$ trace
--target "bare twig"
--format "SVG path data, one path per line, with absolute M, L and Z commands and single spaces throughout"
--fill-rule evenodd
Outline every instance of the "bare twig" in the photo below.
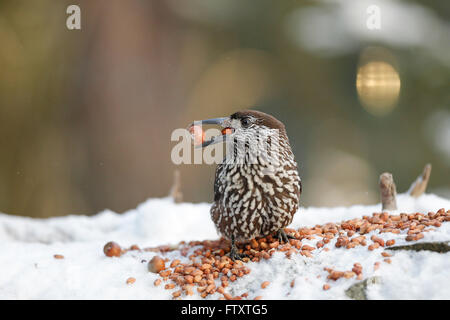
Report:
M 174 171 L 174 180 L 173 185 L 170 192 L 170 196 L 173 198 L 175 203 L 179 203 L 182 202 L 183 196 L 182 192 L 181 191 L 181 186 L 180 173 L 178 169 Z
M 379 183 L 381 196 L 382 210 L 396 210 L 397 208 L 396 197 L 396 186 L 394 182 L 392 174 L 386 172 L 382 174 L 381 173 Z
M 427 164 L 424 168 L 423 173 L 413 182 L 408 191 L 408 192 L 411 196 L 416 198 L 422 195 L 426 190 L 427 186 L 430 176 L 432 167 L 431 164 Z

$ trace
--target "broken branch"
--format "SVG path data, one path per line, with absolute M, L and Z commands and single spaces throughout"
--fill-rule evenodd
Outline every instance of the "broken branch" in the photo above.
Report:
M 381 196 L 382 210 L 396 210 L 397 208 L 396 197 L 396 186 L 394 182 L 392 174 L 386 172 L 382 174 L 381 173 L 379 183 Z
M 426 190 L 427 186 L 430 176 L 432 167 L 431 164 L 427 164 L 424 168 L 423 173 L 413 182 L 408 191 L 408 192 L 411 196 L 416 198 L 422 195 Z

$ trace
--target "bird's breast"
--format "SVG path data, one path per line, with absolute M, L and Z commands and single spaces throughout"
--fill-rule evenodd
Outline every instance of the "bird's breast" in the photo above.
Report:
M 244 214 L 258 210 L 258 214 L 267 219 L 272 214 L 290 212 L 297 209 L 299 198 L 299 185 L 300 181 L 296 167 L 287 166 L 277 167 L 272 167 L 253 164 L 251 165 L 227 165 L 218 175 L 219 194 L 223 195 L 218 200 L 222 202 L 222 206 L 230 208 L 228 214 L 235 215 Z

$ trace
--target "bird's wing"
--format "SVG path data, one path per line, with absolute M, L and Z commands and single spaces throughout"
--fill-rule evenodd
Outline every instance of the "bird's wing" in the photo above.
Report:
M 214 201 L 218 201 L 219 200 L 221 195 L 219 189 L 219 184 L 220 186 L 219 180 L 219 176 L 221 172 L 223 169 L 223 164 L 219 164 L 216 169 L 215 175 L 214 188 Z

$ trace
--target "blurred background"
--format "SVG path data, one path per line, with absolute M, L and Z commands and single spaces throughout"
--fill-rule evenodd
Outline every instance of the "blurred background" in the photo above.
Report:
M 168 196 L 175 170 L 180 169 L 184 202 L 212 202 L 215 165 L 174 165 L 171 161 L 171 132 L 177 128 L 185 128 L 191 121 L 228 115 L 240 109 L 254 108 L 271 114 L 285 123 L 303 181 L 302 206 L 331 206 L 375 203 L 379 201 L 378 178 L 383 171 L 393 172 L 398 192 L 405 192 L 429 161 L 433 166 L 428 191 L 450 198 L 450 5 L 447 1 L 353 0 L 304 1 L 284 0 L 152 0 L 39 1 L 1 0 L 0 6 L 0 212 L 37 217 L 95 213 L 106 208 L 119 212 L 134 208 L 149 197 Z M 81 30 L 68 30 L 66 9 L 72 3 L 81 7 Z

